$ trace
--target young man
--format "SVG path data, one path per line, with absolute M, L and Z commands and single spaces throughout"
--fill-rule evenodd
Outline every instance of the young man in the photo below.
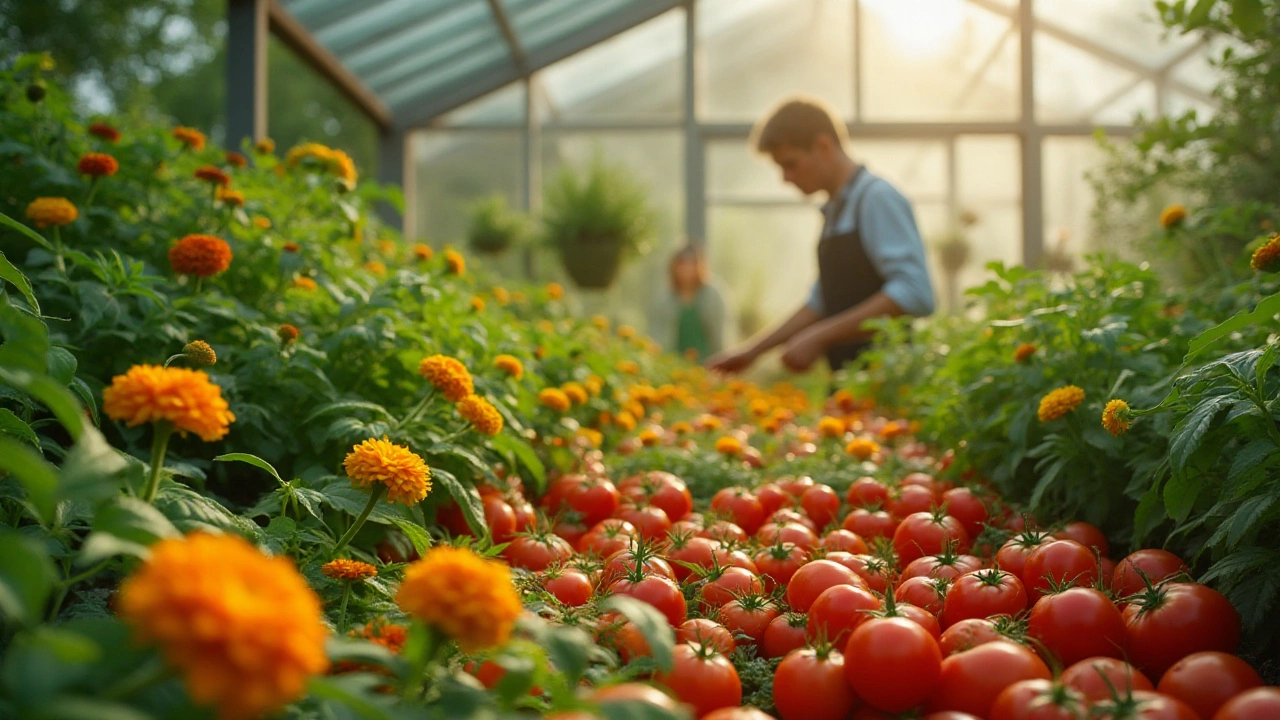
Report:
M 806 303 L 787 320 L 741 348 L 716 355 L 708 360 L 708 368 L 737 373 L 750 367 L 758 357 L 777 346 L 785 345 L 782 361 L 791 371 L 805 371 L 824 354 L 833 371 L 855 358 L 869 346 L 871 332 L 863 328 L 864 321 L 877 317 L 926 316 L 933 312 L 935 304 L 923 246 L 909 202 L 894 186 L 853 161 L 845 151 L 847 136 L 844 124 L 822 103 L 808 99 L 791 99 L 781 104 L 754 130 L 752 144 L 758 152 L 768 155 L 782 171 L 782 178 L 806 195 L 824 191 L 827 201 L 822 207 L 824 222 L 818 248 L 819 277 Z

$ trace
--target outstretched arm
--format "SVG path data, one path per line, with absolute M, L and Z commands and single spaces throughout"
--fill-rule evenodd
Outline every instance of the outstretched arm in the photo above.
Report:
M 706 365 L 710 368 L 732 373 L 740 372 L 750 367 L 760 355 L 777 346 L 785 343 L 797 334 L 821 320 L 821 313 L 808 305 L 804 305 L 786 320 L 758 338 L 748 342 L 744 347 L 718 354 L 709 359 Z

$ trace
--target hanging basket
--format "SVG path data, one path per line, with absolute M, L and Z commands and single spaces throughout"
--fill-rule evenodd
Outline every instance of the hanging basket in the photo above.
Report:
M 580 289 L 604 289 L 610 287 L 616 279 L 622 266 L 624 248 L 621 243 L 609 240 L 567 240 L 561 242 L 559 247 L 562 264 L 569 276 Z

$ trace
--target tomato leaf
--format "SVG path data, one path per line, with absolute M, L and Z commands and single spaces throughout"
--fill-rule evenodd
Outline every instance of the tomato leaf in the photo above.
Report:
M 432 468 L 432 480 L 445 488 L 450 495 L 458 505 L 468 525 L 477 537 L 485 536 L 487 532 L 482 501 L 477 490 L 473 487 L 465 486 L 451 473 L 442 469 Z
M 668 672 L 672 669 L 674 660 L 674 634 L 664 615 L 651 605 L 642 601 L 622 595 L 612 595 L 601 604 L 602 610 L 614 610 L 626 616 L 639 630 L 649 646 L 657 666 L 663 671 Z

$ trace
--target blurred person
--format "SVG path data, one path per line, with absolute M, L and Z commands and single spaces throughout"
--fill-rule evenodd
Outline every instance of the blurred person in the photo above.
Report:
M 710 280 L 704 254 L 698 246 L 690 244 L 673 254 L 669 264 L 671 292 L 658 298 L 652 319 L 652 335 L 665 347 L 686 356 L 703 360 L 724 350 L 727 312 L 723 295 Z
M 873 317 L 928 316 L 936 307 L 923 244 L 908 200 L 892 185 L 851 158 L 846 152 L 847 132 L 844 124 L 823 102 L 803 97 L 785 100 L 754 128 L 751 143 L 757 152 L 769 156 L 782 172 L 782 178 L 807 196 L 822 191 L 827 201 L 821 206 L 824 222 L 818 245 L 818 279 L 805 303 L 784 321 L 738 348 L 710 357 L 708 367 L 731 373 L 746 371 L 763 353 L 783 345 L 782 363 L 795 372 L 806 371 L 823 355 L 834 372 L 858 356 L 869 346 L 872 333 L 862 325 Z

